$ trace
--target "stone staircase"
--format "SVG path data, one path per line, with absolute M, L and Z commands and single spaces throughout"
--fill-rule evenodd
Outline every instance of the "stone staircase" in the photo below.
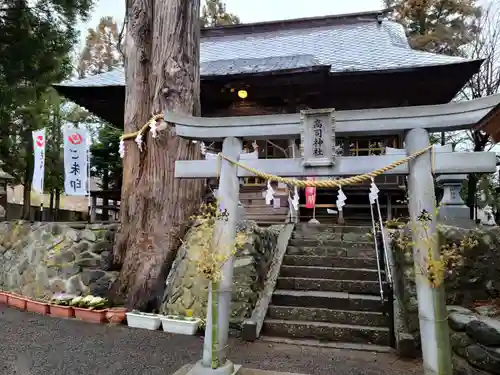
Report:
M 263 327 L 263 340 L 283 342 L 293 341 L 304 344 L 314 344 L 337 343 L 333 346 L 357 348 L 364 345 L 369 349 L 388 349 L 392 342 L 389 316 L 383 312 L 387 310 L 389 304 L 381 302 L 376 256 L 373 244 L 366 235 L 370 231 L 370 227 L 354 226 L 310 225 L 301 222 L 292 234 Z M 388 285 L 384 284 L 384 289 L 388 290 Z
M 245 213 L 246 219 L 256 221 L 261 226 L 267 226 L 277 224 L 284 224 L 288 214 L 288 202 L 286 196 L 281 198 L 281 207 L 275 208 L 271 205 L 266 205 L 265 199 L 263 193 L 267 188 L 260 186 L 240 186 L 240 201 L 245 209 Z

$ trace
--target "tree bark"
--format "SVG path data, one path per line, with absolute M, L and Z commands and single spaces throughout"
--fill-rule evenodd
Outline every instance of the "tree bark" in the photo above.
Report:
M 108 168 L 103 169 L 102 190 L 106 192 L 106 194 L 104 198 L 103 199 L 103 206 L 107 207 L 109 204 L 108 196 L 107 194 L 109 191 L 109 172 Z M 108 221 L 109 221 L 109 211 L 107 208 L 103 208 L 102 211 L 103 220 Z
M 55 206 L 54 221 L 58 221 L 60 217 L 60 198 L 61 194 L 60 189 L 56 189 L 55 196 Z
M 174 179 L 175 160 L 199 159 L 200 155 L 199 149 L 191 142 L 175 136 L 175 130 L 169 125 L 166 130 L 161 131 L 156 139 L 151 138 L 149 131 L 144 137 L 144 151 L 140 152 L 134 141 L 126 141 L 121 206 L 121 224 L 114 250 L 115 262 L 122 266 L 117 282 L 112 287 L 116 296 L 125 297 L 127 306 L 131 308 L 154 310 L 161 304 L 167 273 L 174 258 L 187 221 L 201 203 L 203 181 Z M 198 116 L 200 111 L 199 52 L 199 39 L 200 33 L 199 20 L 200 2 L 183 0 L 127 0 L 127 29 L 124 49 L 125 54 L 126 94 L 124 128 L 126 133 L 137 130 L 154 114 L 166 111 Z
M 479 174 L 469 174 L 468 179 L 468 183 L 467 200 L 466 204 L 469 206 L 470 212 L 470 220 L 474 219 L 477 203 L 477 196 L 476 198 L 477 190 L 477 184 L 479 180 Z M 479 131 L 473 131 L 472 134 L 474 145 L 473 152 L 483 152 L 489 140 L 489 136 L 483 132 Z
M 31 197 L 32 181 L 34 160 L 33 151 L 33 144 L 31 136 L 31 131 L 27 130 L 25 133 L 25 139 L 26 163 L 24 174 L 23 183 L 24 187 L 23 192 L 23 206 L 21 219 L 25 220 L 31 220 Z M 36 213 L 35 215 L 35 221 L 36 219 Z

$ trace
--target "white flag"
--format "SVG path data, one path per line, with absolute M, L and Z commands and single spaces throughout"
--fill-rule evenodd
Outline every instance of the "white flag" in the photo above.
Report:
M 66 195 L 81 196 L 87 195 L 88 169 L 88 133 L 86 129 L 65 127 L 64 130 L 64 171 L 65 175 L 64 180 L 65 191 Z
M 33 141 L 34 149 L 34 169 L 32 183 L 32 188 L 35 192 L 39 194 L 43 194 L 44 182 L 45 153 L 46 141 L 45 128 L 32 132 Z

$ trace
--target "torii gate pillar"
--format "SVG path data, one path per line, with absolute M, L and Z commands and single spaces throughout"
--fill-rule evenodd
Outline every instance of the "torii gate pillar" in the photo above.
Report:
M 235 367 L 233 363 L 227 359 L 227 348 L 231 307 L 231 298 L 233 282 L 233 256 L 230 256 L 221 269 L 221 279 L 219 283 L 219 290 L 214 291 L 218 296 L 217 349 L 216 355 L 218 359 L 220 368 L 211 369 L 204 352 L 204 360 L 198 362 L 191 371 L 189 375 L 232 375 L 242 366 Z M 216 222 L 213 235 L 213 246 L 222 253 L 231 251 L 235 241 L 238 217 L 239 188 L 238 167 L 222 158 L 217 195 L 218 208 L 222 211 L 226 211 L 227 215 L 224 219 Z M 222 149 L 222 154 L 237 162 L 242 151 L 242 140 L 234 137 L 224 138 Z M 205 346 L 204 351 L 209 349 L 212 335 L 211 331 L 206 333 Z M 206 329 L 211 330 L 209 321 Z
M 426 272 L 429 255 L 434 259 L 440 259 L 440 250 L 437 237 L 436 208 L 436 200 L 434 188 L 434 179 L 432 175 L 431 150 L 409 162 L 408 191 L 410 221 L 412 233 L 415 280 L 418 300 L 419 318 L 424 368 L 425 375 L 452 375 L 451 351 L 446 306 L 446 297 L 443 283 L 437 287 L 431 286 Z M 407 154 L 410 155 L 429 146 L 429 134 L 424 128 L 410 130 L 405 139 Z

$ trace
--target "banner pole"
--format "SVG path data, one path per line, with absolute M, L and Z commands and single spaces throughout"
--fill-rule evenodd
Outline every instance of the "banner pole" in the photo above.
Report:
M 91 223 L 91 168 L 90 163 L 91 157 L 90 144 L 90 140 L 89 136 L 90 132 L 88 132 L 87 135 L 87 187 L 88 207 L 88 222 Z
M 40 196 L 39 215 L 39 221 L 43 223 L 43 211 L 44 185 L 45 163 L 46 139 L 46 135 L 45 128 L 40 129 L 32 131 L 33 147 L 33 153 L 34 161 L 32 181 L 32 189 Z M 37 221 L 37 216 L 36 211 L 34 215 L 34 220 Z M 31 212 L 31 205 L 30 210 Z
M 44 189 L 44 185 L 45 165 L 45 152 L 46 146 L 45 148 L 46 142 L 46 137 L 44 136 L 45 141 L 43 153 L 43 162 L 44 166 L 43 171 L 41 178 L 41 184 L 40 201 L 40 205 L 39 209 L 40 215 L 40 222 L 43 222 L 43 209 Z

